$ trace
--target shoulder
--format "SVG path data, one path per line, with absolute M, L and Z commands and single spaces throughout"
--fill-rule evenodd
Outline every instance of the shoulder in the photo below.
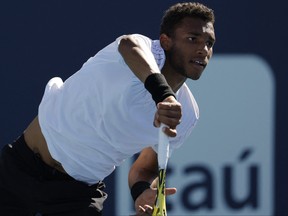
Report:
M 117 38 L 116 39 L 117 44 L 119 44 L 121 40 L 125 38 L 130 38 L 128 37 L 132 38 L 140 43 L 144 43 L 150 46 L 151 46 L 152 42 L 152 41 L 153 40 L 148 37 L 144 35 L 140 34 L 128 34 L 126 35 L 122 35 Z
M 158 40 L 153 40 L 151 46 L 151 51 L 153 54 L 158 66 L 161 70 L 164 65 L 166 57 L 165 58 L 165 53 L 162 47 L 161 46 L 160 41 Z

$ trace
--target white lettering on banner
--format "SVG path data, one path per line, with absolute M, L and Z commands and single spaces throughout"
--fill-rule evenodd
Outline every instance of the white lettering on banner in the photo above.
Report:
M 273 215 L 274 185 L 274 100 L 274 81 L 270 67 L 260 58 L 254 55 L 215 55 L 200 80 L 187 82 L 195 97 L 200 108 L 200 119 L 197 126 L 183 146 L 174 152 L 168 163 L 167 180 L 167 186 L 177 187 L 177 193 L 167 198 L 168 216 L 190 215 L 221 216 L 243 215 L 264 216 Z M 128 215 L 134 212 L 133 205 L 128 186 L 127 178 L 132 159 L 128 159 L 121 167 L 116 169 L 116 208 L 119 216 Z

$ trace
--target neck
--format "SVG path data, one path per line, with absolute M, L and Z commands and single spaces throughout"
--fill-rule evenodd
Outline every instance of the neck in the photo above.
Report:
M 174 92 L 176 93 L 184 83 L 185 82 L 187 78 L 180 74 L 175 71 L 174 71 L 170 69 L 166 66 L 164 65 L 161 71 L 161 72 L 165 77 L 166 80 Z

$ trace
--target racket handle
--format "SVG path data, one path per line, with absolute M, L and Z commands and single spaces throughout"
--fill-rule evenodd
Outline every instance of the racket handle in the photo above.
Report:
M 168 127 L 165 124 L 161 123 L 161 125 L 159 129 L 159 135 L 158 152 L 158 164 L 160 169 L 166 169 L 169 156 L 169 138 L 163 131 L 163 127 Z

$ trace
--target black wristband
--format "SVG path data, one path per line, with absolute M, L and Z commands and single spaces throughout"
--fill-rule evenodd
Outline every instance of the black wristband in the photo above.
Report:
M 147 77 L 144 83 L 145 88 L 151 93 L 152 97 L 156 104 L 156 105 L 160 102 L 162 102 L 165 98 L 169 96 L 174 96 L 176 99 L 176 97 L 172 89 L 168 84 L 163 74 L 159 73 L 153 73 Z
M 131 188 L 131 195 L 134 201 L 135 202 L 139 195 L 144 191 L 149 188 L 150 188 L 150 183 L 145 181 L 138 181 L 140 182 L 136 182 Z

